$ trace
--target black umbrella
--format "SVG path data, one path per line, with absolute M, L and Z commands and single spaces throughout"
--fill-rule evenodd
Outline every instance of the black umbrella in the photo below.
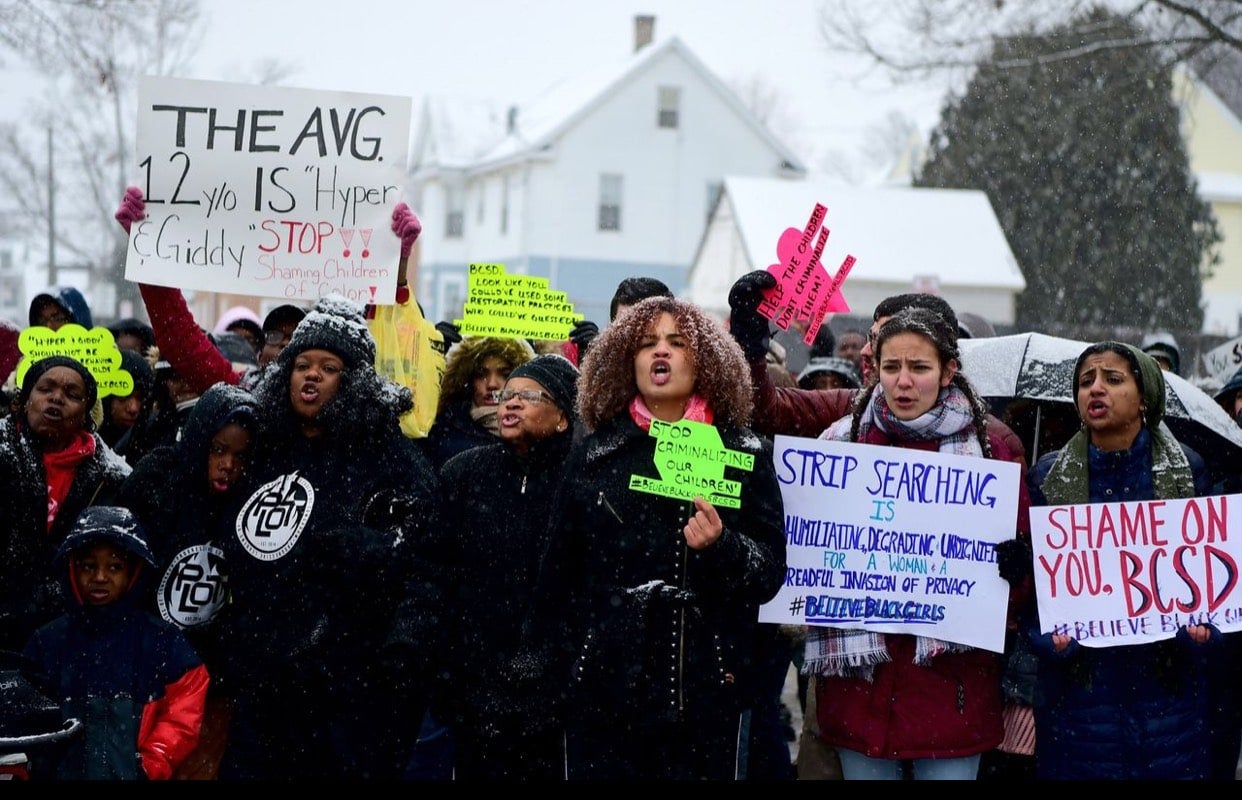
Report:
M 1077 424 L 1075 407 L 1073 368 L 1079 356 L 1091 343 L 1034 333 L 1023 333 L 1006 336 L 959 340 L 963 373 L 980 394 L 989 400 L 998 416 L 1014 400 L 1034 401 L 1036 417 L 1035 447 L 1029 448 L 1030 460 L 1038 458 L 1039 426 L 1048 413 L 1056 414 L 1059 422 L 1074 414 L 1073 424 Z M 1216 481 L 1236 471 L 1242 460 L 1242 428 L 1205 392 L 1174 373 L 1165 372 L 1166 394 L 1165 422 L 1178 440 L 1191 447 L 1205 459 Z

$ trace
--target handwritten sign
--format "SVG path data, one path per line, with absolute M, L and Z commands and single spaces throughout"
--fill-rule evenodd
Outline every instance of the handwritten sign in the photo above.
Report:
M 821 204 L 816 204 L 804 229 L 787 228 L 779 238 L 776 249 L 779 262 L 766 268 L 778 279 L 778 285 L 765 293 L 758 311 L 782 330 L 787 330 L 795 319 L 806 322 L 804 342 L 811 345 L 828 313 L 849 312 L 849 307 L 839 289 L 857 260 L 851 255 L 847 255 L 834 277 L 830 279 L 820 260 L 829 237 L 830 229 L 822 226 L 828 209 Z
M 1232 523 L 1235 542 L 1230 540 L 1230 520 L 1242 516 L 1242 494 L 1201 498 L 1031 508 L 1034 567 L 1041 631 L 1069 635 L 1085 646 L 1101 647 L 1172 638 L 1182 625 L 1213 623 L 1223 632 L 1242 630 L 1242 591 L 1238 591 L 1238 565 L 1242 560 L 1242 540 L 1236 522 Z
M 133 225 L 126 261 L 126 279 L 167 286 L 296 300 L 315 300 L 334 291 L 360 303 L 394 304 L 400 243 L 390 230 L 391 210 L 400 200 L 405 177 L 409 136 L 410 103 L 409 98 L 151 77 L 143 77 L 139 87 L 137 158 L 148 218 Z
M 788 623 L 924 635 L 998 652 L 1003 652 L 1009 584 L 999 576 L 995 560 L 995 544 L 1015 536 L 1021 467 L 1012 462 L 906 449 L 777 435 L 774 439 L 774 459 L 785 510 L 787 565 L 784 585 L 774 599 L 760 607 L 759 622 Z
M 1224 343 L 1203 354 L 1202 359 L 1207 375 L 1221 381 L 1222 384 L 1227 383 L 1242 365 L 1242 335 Z
M 584 318 L 583 314 L 575 313 L 564 292 L 550 290 L 548 278 L 506 274 L 504 264 L 469 264 L 467 298 L 463 307 L 463 318 L 454 321 L 463 335 L 471 335 L 544 340 L 568 340 L 573 325 Z
M 125 397 L 133 392 L 133 379 L 129 372 L 120 368 L 122 357 L 111 332 L 102 326 L 88 330 L 79 324 L 69 323 L 56 330 L 41 326 L 32 326 L 23 330 L 18 336 L 18 349 L 24 356 L 16 370 L 15 379 L 19 387 L 32 363 L 51 356 L 68 356 L 82 364 L 96 380 L 99 398 L 111 395 Z
M 671 423 L 653 420 L 648 434 L 656 437 L 655 464 L 660 476 L 659 480 L 640 475 L 631 475 L 629 486 L 631 490 L 675 498 L 691 500 L 698 495 L 716 506 L 740 508 L 741 482 L 725 478 L 724 471 L 726 466 L 753 472 L 754 455 L 725 448 L 716 427 L 704 423 L 687 420 Z

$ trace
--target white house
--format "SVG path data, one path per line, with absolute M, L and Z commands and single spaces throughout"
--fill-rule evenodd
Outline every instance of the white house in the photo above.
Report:
M 473 262 L 504 263 L 508 272 L 549 278 L 551 288 L 566 292 L 575 309 L 604 326 L 612 293 L 621 279 L 635 274 L 660 278 L 680 295 L 692 260 L 725 175 L 802 176 L 803 165 L 677 37 L 650 43 L 651 18 L 638 18 L 636 50 L 623 60 L 572 76 L 527 105 L 501 110 L 485 104 L 432 100 L 424 103 L 416 125 L 411 167 L 416 207 L 425 227 L 419 241 L 417 294 L 428 318 L 451 319 L 459 315 L 466 291 L 466 268 Z
M 981 191 L 901 187 L 859 188 L 828 180 L 786 180 L 729 176 L 691 266 L 686 297 L 723 319 L 728 315 L 727 295 L 734 281 L 746 272 L 777 264 L 776 244 L 785 228 L 804 228 L 817 202 L 828 208 L 824 223 L 831 233 L 821 261 L 832 276 L 848 254 L 857 259 L 842 289 L 852 314 L 870 318 L 874 306 L 885 297 L 903 292 L 927 291 L 942 295 L 957 311 L 977 313 L 996 326 L 1013 325 L 1016 297 L 1026 284 L 986 194 Z

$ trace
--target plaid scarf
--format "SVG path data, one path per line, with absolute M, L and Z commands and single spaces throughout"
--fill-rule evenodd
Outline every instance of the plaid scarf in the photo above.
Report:
M 876 431 L 895 444 L 939 440 L 939 452 L 980 457 L 984 454 L 979 442 L 970 400 L 960 388 L 952 385 L 942 389 L 935 407 L 911 421 L 898 420 L 892 413 L 884 399 L 882 387 L 877 386 L 869 403 L 860 411 L 858 442 L 873 441 Z M 826 676 L 856 677 L 872 682 L 876 664 L 891 661 L 884 634 L 867 630 L 809 626 L 802 673 Z M 913 664 L 926 665 L 939 654 L 969 651 L 970 647 L 929 637 L 916 636 Z M 847 416 L 833 424 L 819 437 L 826 440 L 849 441 L 852 419 Z

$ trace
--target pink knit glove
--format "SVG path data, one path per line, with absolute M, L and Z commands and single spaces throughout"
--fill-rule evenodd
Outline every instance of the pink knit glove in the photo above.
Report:
M 133 222 L 142 220 L 146 218 L 144 201 L 142 192 L 138 187 L 129 186 L 123 199 L 114 216 L 128 235 Z
M 416 240 L 421 232 L 421 222 L 407 204 L 403 202 L 394 207 L 391 229 L 401 240 L 401 258 L 404 259 L 408 257 Z

